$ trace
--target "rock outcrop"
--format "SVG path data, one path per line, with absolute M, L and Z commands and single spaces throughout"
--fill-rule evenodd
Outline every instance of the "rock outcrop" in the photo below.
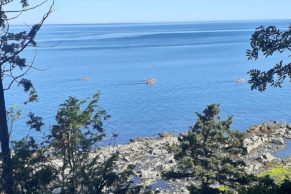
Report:
M 272 122 L 269 122 L 254 126 L 247 130 L 245 137 L 244 143 L 248 153 L 246 161 L 248 166 L 247 171 L 250 173 L 257 173 L 259 172 L 271 163 L 280 162 L 280 159 L 273 156 L 272 154 L 284 148 L 287 144 L 287 143 L 291 138 L 291 125 L 282 123 Z
M 198 181 L 190 178 L 166 181 L 162 179 L 162 172 L 167 171 L 176 166 L 176 162 L 174 158 L 174 153 L 170 151 L 172 145 L 179 143 L 176 135 L 164 132 L 166 133 L 161 133 L 159 138 L 141 138 L 133 140 L 128 144 L 104 148 L 102 149 L 105 155 L 113 151 L 119 151 L 120 155 L 120 158 L 117 165 L 122 169 L 126 168 L 127 165 L 131 164 L 135 165 L 135 169 L 136 177 L 133 178 L 135 184 L 142 185 L 146 188 L 148 188 L 153 191 L 159 191 L 159 193 L 188 193 L 187 186 Z M 266 168 L 271 163 L 282 162 L 279 158 L 274 157 L 272 153 L 285 147 L 288 141 L 291 137 L 291 125 L 273 122 L 269 122 L 254 126 L 246 132 L 244 142 L 246 148 L 248 152 L 248 154 L 245 160 L 247 164 L 247 171 L 250 173 L 257 173 Z

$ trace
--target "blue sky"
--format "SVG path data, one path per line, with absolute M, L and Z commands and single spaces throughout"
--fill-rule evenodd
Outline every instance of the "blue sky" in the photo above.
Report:
M 238 20 L 250 20 L 273 19 L 291 19 L 291 13 L 290 9 L 291 5 L 291 0 L 55 0 L 55 10 L 46 23 L 60 24 L 69 23 L 120 23 L 143 22 L 170 22 L 205 21 Z M 48 7 L 47 5 L 25 15 L 13 23 L 35 23 L 37 20 Z M 33 1 L 31 0 L 32 4 L 40 1 Z

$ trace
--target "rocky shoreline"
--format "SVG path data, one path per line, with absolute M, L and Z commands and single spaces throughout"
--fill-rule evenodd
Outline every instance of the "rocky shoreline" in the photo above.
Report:
M 263 123 L 264 124 L 254 126 L 248 129 L 244 143 L 248 151 L 248 159 L 247 157 L 248 170 L 249 172 L 258 173 L 267 167 L 270 163 L 279 162 L 284 162 L 281 158 L 277 158 L 272 154 L 285 148 L 288 142 L 291 138 L 291 125 L 289 124 L 273 122 Z M 291 157 L 291 152 L 290 155 Z
M 177 136 L 169 133 L 161 133 L 159 138 L 141 138 L 133 140 L 128 144 L 111 147 L 102 148 L 101 151 L 105 156 L 112 152 L 117 151 L 121 154 L 117 164 L 120 169 L 124 169 L 128 165 L 132 164 L 135 165 L 135 169 L 136 177 L 133 178 L 135 185 L 142 185 L 152 191 L 159 191 L 159 193 L 188 193 L 187 187 L 189 183 L 199 183 L 199 181 L 191 178 L 188 178 L 176 180 L 168 180 L 166 181 L 162 179 L 162 172 L 167 171 L 176 166 L 176 162 L 174 158 L 174 153 L 170 152 L 171 146 L 178 143 Z M 291 166 L 290 160 L 284 160 L 271 155 L 277 151 L 283 149 L 291 138 L 291 125 L 289 124 L 273 122 L 269 122 L 251 127 L 245 134 L 244 144 L 248 152 L 247 156 L 245 159 L 247 166 L 247 172 L 256 174 L 266 169 L 271 165 L 284 163 Z

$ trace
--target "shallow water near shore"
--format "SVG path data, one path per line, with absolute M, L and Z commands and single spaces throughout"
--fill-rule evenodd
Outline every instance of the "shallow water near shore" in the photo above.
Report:
M 291 156 L 291 140 L 289 140 L 285 148 L 279 151 L 274 153 L 273 155 L 276 157 L 283 158 L 287 158 Z
M 46 71 L 34 71 L 29 74 L 39 94 L 40 101 L 27 107 L 21 105 L 25 98 L 21 89 L 12 89 L 6 93 L 8 105 L 19 104 L 26 112 L 32 111 L 43 117 L 46 124 L 42 131 L 47 134 L 50 126 L 54 123 L 54 116 L 59 105 L 70 96 L 81 98 L 89 97 L 98 91 L 102 93 L 100 104 L 112 117 L 106 124 L 108 138 L 102 144 L 108 144 L 112 133 L 120 134 L 115 143 L 125 143 L 133 138 L 149 136 L 156 136 L 159 132 L 168 131 L 183 132 L 196 122 L 195 112 L 200 112 L 210 103 L 220 103 L 223 119 L 228 115 L 234 115 L 233 129 L 245 130 L 253 125 L 272 120 L 290 122 L 291 96 L 289 82 L 281 89 L 270 88 L 264 93 L 250 90 L 250 86 L 246 83 L 235 83 L 236 79 L 248 79 L 247 72 L 252 68 L 267 69 L 284 57 L 280 56 L 275 56 L 267 60 L 263 58 L 256 62 L 247 60 L 245 54 L 249 46 L 249 40 L 256 27 L 263 25 L 276 25 L 286 29 L 291 21 L 257 21 L 255 22 L 221 22 L 138 24 L 62 25 L 45 25 L 37 38 L 39 44 L 35 66 Z M 12 139 L 18 139 L 27 134 L 26 126 L 24 122 L 27 118 L 24 113 L 24 118 L 15 123 L 13 128 Z M 35 53 L 35 49 L 31 48 L 25 53 L 30 62 Z M 147 78 L 157 78 L 157 83 L 153 85 L 143 84 Z M 43 134 L 37 134 L 39 141 Z M 88 80 L 81 80 L 82 77 L 88 77 Z M 14 30 L 21 29 L 19 25 Z

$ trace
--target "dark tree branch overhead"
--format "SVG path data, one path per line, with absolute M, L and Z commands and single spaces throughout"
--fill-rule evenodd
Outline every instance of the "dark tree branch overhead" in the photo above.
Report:
M 32 45 L 32 46 L 36 46 L 35 37 L 37 33 L 40 29 L 42 26 L 44 22 L 52 11 L 54 5 L 54 1 L 52 1 L 52 5 L 50 7 L 48 11 L 43 17 L 39 23 L 33 26 L 32 27 L 29 32 L 22 32 L 14 34 L 12 33 L 4 33 L 8 35 L 2 37 L 3 42 L 0 46 L 2 51 L 1 54 L 0 62 L 1 72 L 5 71 L 5 69 L 3 69 L 3 65 L 7 63 L 9 63 L 13 65 L 13 70 L 15 67 L 19 67 L 20 69 L 27 68 L 27 70 L 23 73 L 17 76 L 13 76 L 14 78 L 17 77 L 17 79 L 26 75 L 30 69 L 34 69 L 33 64 L 29 65 L 24 64 L 26 63 L 25 59 L 20 57 L 19 54 L 29 46 Z M 14 79 L 8 84 L 8 88 L 10 88 L 14 81 L 16 80 Z M 44 1 L 43 3 L 38 5 L 38 6 L 34 6 L 35 8 L 41 5 L 48 1 Z M 9 27 L 9 25 L 7 25 L 7 30 Z M 15 41 L 19 41 L 16 44 Z
M 273 26 L 266 27 L 262 26 L 256 29 L 256 30 L 252 36 L 250 44 L 252 49 L 248 50 L 246 54 L 249 60 L 258 60 L 260 53 L 267 57 L 271 56 L 274 54 L 280 54 L 284 52 L 291 52 L 291 24 L 290 27 L 285 31 Z M 249 81 L 252 90 L 254 89 L 260 91 L 265 91 L 268 85 L 275 87 L 281 87 L 285 79 L 289 79 L 291 81 L 291 62 L 284 63 L 283 61 L 280 61 L 271 69 L 267 71 L 261 71 L 257 69 L 253 69 L 249 71 L 251 78 Z
M 12 82 L 11 80 L 10 83 L 7 88 L 4 88 L 4 90 L 9 90 L 15 81 L 16 82 L 19 84 L 20 84 L 20 80 L 19 82 L 18 79 L 24 76 L 29 72 L 32 67 L 33 69 L 33 65 L 36 57 L 35 55 L 32 62 L 30 65 L 24 65 L 27 67 L 25 71 L 22 73 L 16 76 L 14 76 L 12 71 L 10 71 L 10 73 L 9 77 L 12 78 Z
M 7 13 L 17 13 L 21 12 L 21 13 L 35 9 L 43 5 L 49 1 L 50 0 L 46 0 L 34 6 L 27 8 L 19 10 L 12 10 L 4 11 Z M 28 5 L 29 4 L 24 4 L 26 5 L 22 7 L 27 7 Z

